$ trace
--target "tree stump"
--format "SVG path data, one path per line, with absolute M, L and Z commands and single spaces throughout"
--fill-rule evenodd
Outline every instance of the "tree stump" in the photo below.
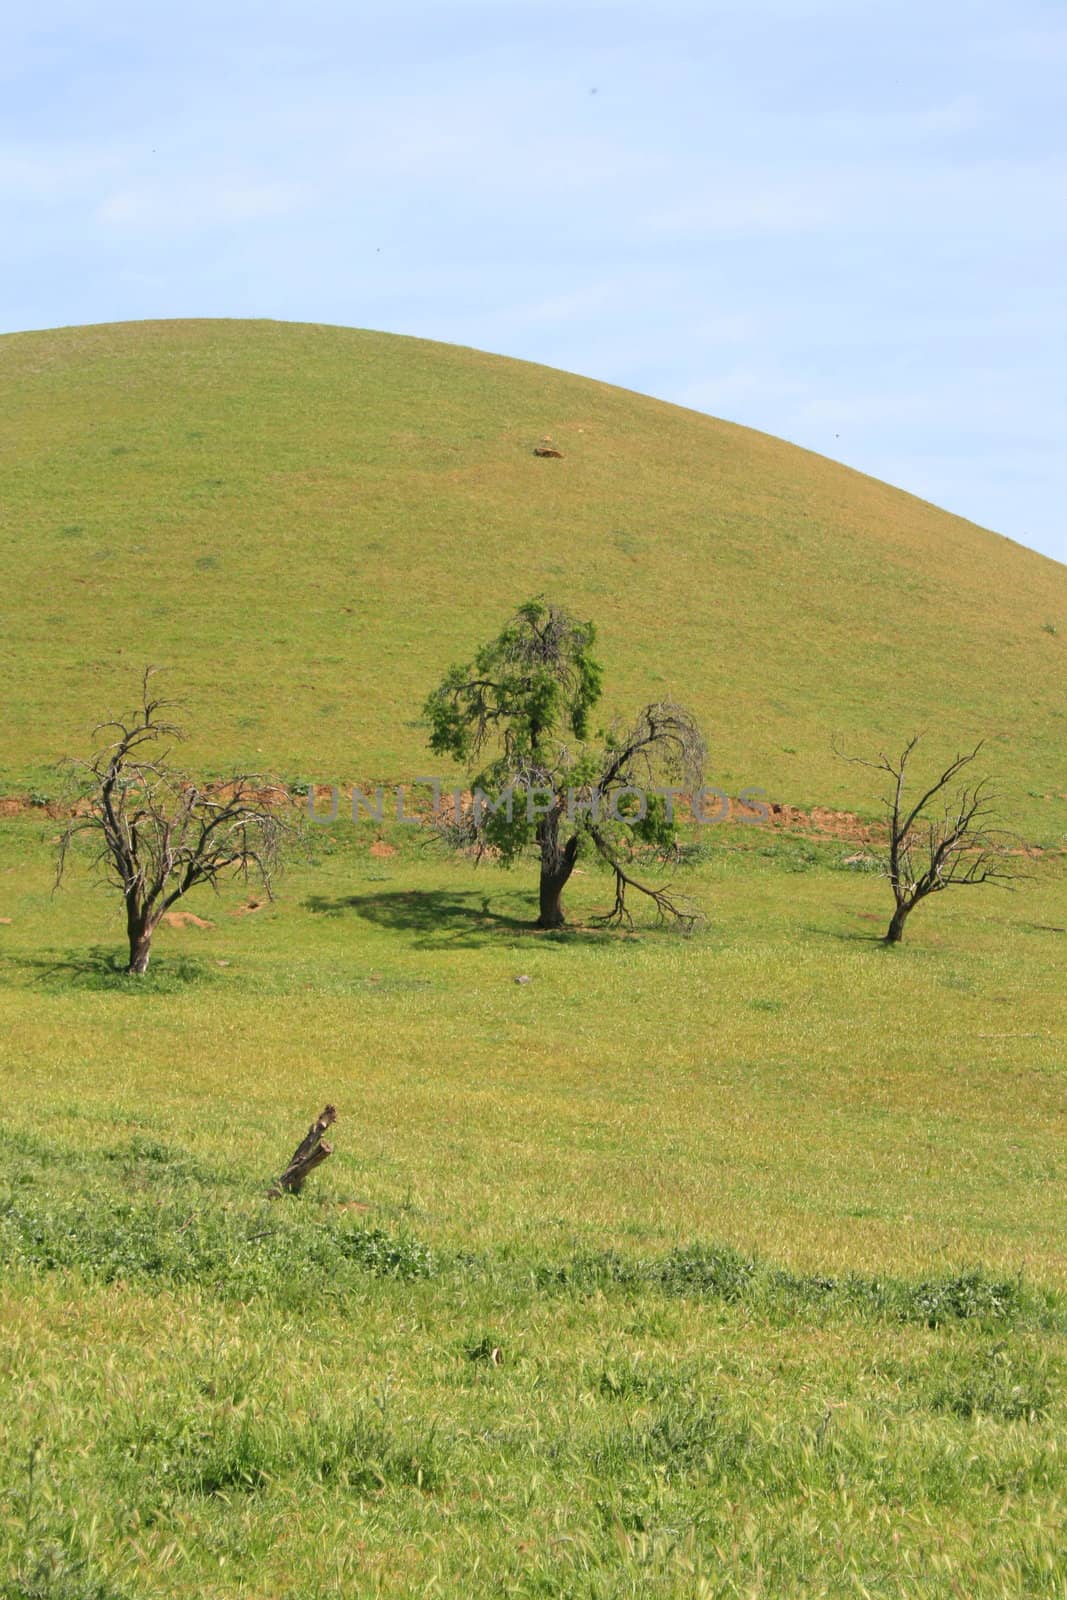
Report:
M 268 1191 L 268 1197 L 276 1198 L 286 1193 L 299 1194 L 309 1174 L 333 1153 L 333 1147 L 323 1139 L 324 1134 L 337 1118 L 336 1107 L 327 1104 L 294 1152 L 285 1170 L 274 1182 Z

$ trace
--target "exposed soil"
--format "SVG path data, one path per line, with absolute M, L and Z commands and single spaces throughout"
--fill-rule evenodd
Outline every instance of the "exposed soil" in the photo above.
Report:
M 885 836 L 884 825 L 864 822 L 853 813 L 822 807 L 813 807 L 809 813 L 799 808 L 782 804 L 770 803 L 770 820 L 773 826 L 812 837 L 834 837 L 848 842 L 871 843 Z
M 268 901 L 250 898 L 248 902 L 231 910 L 229 914 L 232 916 L 239 917 L 254 913 L 264 908 Z
M 179 928 L 192 928 L 207 930 L 214 928 L 215 924 L 209 920 L 205 920 L 190 912 L 172 911 L 163 914 L 160 921 L 169 926 Z
M 761 824 L 764 814 L 769 813 L 763 825 L 814 840 L 835 839 L 861 847 L 881 842 L 885 836 L 884 823 L 865 821 L 850 811 L 816 806 L 807 811 L 787 803 L 768 802 L 758 807 L 713 794 L 704 803 L 708 822 Z M 323 826 L 332 808 L 334 791 L 330 785 L 312 785 L 308 797 L 289 793 L 282 785 L 267 785 L 254 792 L 256 801 L 280 808 L 291 805 L 303 811 L 311 800 Z M 0 796 L 0 818 L 36 813 L 57 820 L 90 814 L 91 806 L 85 799 L 71 805 L 53 800 L 41 805 L 26 795 Z M 404 809 L 406 817 L 417 817 L 427 824 L 433 820 L 432 801 L 428 791 L 404 789 Z M 351 814 L 351 784 L 341 784 L 337 818 L 347 820 Z M 382 859 L 396 855 L 396 847 L 376 838 L 369 847 L 370 856 Z M 692 820 L 691 811 L 684 799 L 674 801 L 679 822 Z M 390 820 L 394 803 L 390 787 L 385 786 L 383 816 Z M 232 791 L 232 785 L 206 785 L 207 791 L 225 799 Z M 451 790 L 441 795 L 442 814 L 450 817 L 453 803 Z M 262 908 L 262 902 L 254 901 L 231 914 L 242 915 Z M 354 785 L 373 800 L 376 784 L 364 782 Z M 469 791 L 460 791 L 460 810 L 468 809 L 473 800 Z M 1025 846 L 1010 853 L 1039 854 L 1042 848 Z

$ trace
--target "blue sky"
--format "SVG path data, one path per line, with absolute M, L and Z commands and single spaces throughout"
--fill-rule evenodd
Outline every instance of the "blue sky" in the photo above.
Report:
M 7 330 L 146 317 L 261 316 L 367 326 L 468 344 L 588 374 L 765 429 L 847 462 L 1067 561 L 1067 272 L 1067 4 L 839 0 L 656 0 L 655 4 L 498 0 L 481 4 L 289 3 L 152 5 L 47 3 L 6 9 L 0 36 L 0 325 Z

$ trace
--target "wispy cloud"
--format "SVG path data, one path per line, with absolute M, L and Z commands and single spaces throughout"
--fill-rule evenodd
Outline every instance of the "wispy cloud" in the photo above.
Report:
M 1067 158 L 1051 157 L 1026 161 L 986 161 L 906 167 L 885 162 L 828 164 L 810 162 L 799 165 L 789 178 L 765 166 L 745 168 L 722 165 L 702 175 L 699 195 L 684 203 L 643 212 L 642 225 L 657 232 L 694 237 L 736 233 L 879 232 L 901 240 L 910 234 L 953 234 L 960 238 L 1003 234 L 1010 229 L 1017 238 L 1067 233 Z
M 1004 66 L 1015 65 L 1031 66 L 1047 70 L 1067 63 L 1067 25 L 1054 23 L 1041 26 L 1018 26 L 984 34 L 972 34 L 963 41 L 963 48 L 969 53 L 992 60 Z
M 0 144 L 0 199 L 22 200 L 26 197 L 44 199 L 60 194 L 78 191 L 121 170 L 124 154 L 117 149 L 70 144 L 24 143 Z
M 283 215 L 299 208 L 303 197 L 297 188 L 283 184 L 204 176 L 195 180 L 159 181 L 119 189 L 108 195 L 96 212 L 96 221 L 105 226 L 135 231 L 186 232 L 222 226 L 232 228 L 253 220 Z
M 908 108 L 883 108 L 850 111 L 832 110 L 818 114 L 812 119 L 814 128 L 829 137 L 848 140 L 852 146 L 857 142 L 894 147 L 929 142 L 970 132 L 982 123 L 984 116 L 979 98 L 969 93 L 943 102 Z

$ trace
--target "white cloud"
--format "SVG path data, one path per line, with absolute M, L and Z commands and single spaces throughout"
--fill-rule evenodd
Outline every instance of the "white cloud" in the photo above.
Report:
M 970 54 L 989 58 L 1001 65 L 1016 65 L 1050 68 L 1067 63 L 1067 26 L 1039 26 L 1010 29 L 990 35 L 969 38 L 964 46 Z
M 926 141 L 935 137 L 971 132 L 981 124 L 983 117 L 978 97 L 967 93 L 945 102 L 909 109 L 885 109 L 843 112 L 822 112 L 811 119 L 812 126 L 826 134 L 851 141 L 873 140 L 881 144 L 903 144 Z
M 689 335 L 695 341 L 711 344 L 731 344 L 749 341 L 759 332 L 759 324 L 751 315 L 741 313 L 701 317 L 689 328 Z
M 685 385 L 676 396 L 677 403 L 731 420 L 745 421 L 754 426 L 753 417 L 760 414 L 760 410 L 772 406 L 780 412 L 785 405 L 793 415 L 798 412 L 798 402 L 805 402 L 812 392 L 810 384 L 771 368 L 754 366 L 733 366 L 718 374 L 707 376 Z
M 196 179 L 161 180 L 115 190 L 105 199 L 96 212 L 96 220 L 106 227 L 155 232 L 187 232 L 283 215 L 301 204 L 301 191 L 287 185 L 250 180 L 206 178 Z
M 42 198 L 64 193 L 105 177 L 119 168 L 121 157 L 113 147 L 87 148 L 82 146 L 10 145 L 0 147 L 0 194 L 21 195 Z
M 1067 232 L 1067 159 L 1054 157 L 1028 161 L 973 161 L 956 165 L 830 164 L 813 160 L 785 178 L 768 165 L 747 169 L 725 164 L 701 176 L 699 199 L 645 213 L 640 224 L 657 233 L 695 238 L 737 233 L 841 231 L 890 234 L 898 242 L 908 233 L 953 234 L 960 242 L 976 235 L 1046 239 Z
M 701 200 L 647 213 L 640 219 L 640 225 L 658 233 L 688 235 L 782 232 L 793 233 L 821 229 L 834 220 L 839 208 L 827 182 L 798 175 L 794 180 L 774 181 L 759 171 L 746 178 L 740 177 L 736 168 L 723 168 L 715 173 L 701 174 L 696 180 L 703 192 Z

